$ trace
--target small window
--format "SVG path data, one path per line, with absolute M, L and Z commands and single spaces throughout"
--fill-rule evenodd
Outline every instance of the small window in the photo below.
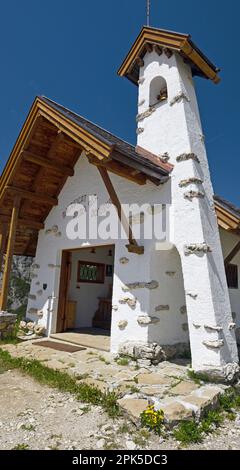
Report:
M 233 264 L 227 264 L 225 268 L 226 272 L 227 282 L 229 288 L 238 289 L 238 266 Z
M 93 283 L 97 284 L 104 283 L 105 279 L 105 264 L 89 262 L 87 261 L 79 261 L 78 263 L 78 267 L 77 282 L 88 283 Z
M 166 101 L 168 98 L 168 93 L 166 80 L 162 77 L 155 77 L 152 81 L 150 85 L 150 89 L 149 106 L 154 106 L 163 101 Z

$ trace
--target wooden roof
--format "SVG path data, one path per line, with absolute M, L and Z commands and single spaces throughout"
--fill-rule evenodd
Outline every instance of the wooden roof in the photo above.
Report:
M 211 80 L 215 83 L 219 83 L 220 78 L 217 74 L 219 70 L 203 53 L 193 42 L 190 35 L 144 26 L 118 71 L 118 75 L 127 77 L 127 78 L 137 85 L 139 77 L 139 67 L 142 63 L 144 56 L 149 48 L 156 46 L 158 52 L 164 48 L 167 50 L 171 50 L 176 51 L 183 56 L 184 60 L 189 63 L 192 69 L 193 75 L 197 75 Z
M 229 202 L 219 196 L 215 195 L 214 197 L 216 213 L 217 214 L 218 222 L 219 226 L 228 231 L 231 231 L 240 234 L 240 209 L 235 206 Z
M 34 256 L 37 244 L 38 231 L 44 227 L 44 222 L 51 209 L 58 204 L 58 196 L 68 177 L 74 176 L 74 167 L 83 150 L 92 165 L 103 166 L 109 171 L 142 185 L 148 180 L 152 181 L 155 185 L 161 184 L 168 180 L 172 166 L 161 162 L 158 158 L 154 160 L 148 156 L 144 156 L 133 147 L 115 136 L 60 105 L 44 97 L 36 97 L 0 179 L 0 223 L 9 225 L 14 198 L 17 194 L 21 196 L 21 204 L 14 253 L 18 255 Z

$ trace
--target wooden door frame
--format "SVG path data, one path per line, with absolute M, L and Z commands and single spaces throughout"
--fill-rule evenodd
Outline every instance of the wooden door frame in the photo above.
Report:
M 72 255 L 71 250 L 63 250 L 62 253 L 61 268 L 59 288 L 58 304 L 57 319 L 56 329 L 56 333 L 64 332 L 66 325 L 66 310 L 68 298 L 69 290 L 69 286 L 71 270 L 71 261 Z
M 108 244 L 104 245 L 91 245 L 86 247 L 82 247 L 62 250 L 62 255 L 60 273 L 60 280 L 59 285 L 57 317 L 56 328 L 56 333 L 60 333 L 65 331 L 66 323 L 66 310 L 69 292 L 70 282 L 71 267 L 72 253 L 76 251 L 80 251 L 87 250 L 94 248 L 114 248 L 114 267 L 115 265 L 115 251 L 116 249 L 115 244 Z M 114 270 L 113 272 L 113 278 L 114 276 Z

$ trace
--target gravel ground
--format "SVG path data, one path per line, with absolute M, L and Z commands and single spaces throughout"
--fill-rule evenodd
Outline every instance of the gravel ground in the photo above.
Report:
M 77 449 L 81 450 L 88 449 L 123 449 L 127 450 L 144 449 L 180 449 L 179 443 L 170 436 L 164 440 L 146 431 L 138 430 L 130 423 L 122 418 L 112 421 L 100 407 L 90 406 L 77 401 L 72 395 L 60 392 L 39 384 L 27 376 L 23 375 L 15 370 L 0 373 L 0 449 L 26 448 L 31 449 Z M 240 418 L 236 422 L 228 421 L 213 434 L 207 437 L 201 444 L 191 445 L 188 449 L 240 449 Z

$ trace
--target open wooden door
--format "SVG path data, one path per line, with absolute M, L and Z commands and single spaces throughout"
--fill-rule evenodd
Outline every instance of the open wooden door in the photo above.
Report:
M 70 278 L 71 278 L 71 252 L 63 251 L 62 255 L 61 270 L 59 290 L 58 315 L 57 313 L 57 326 L 56 331 L 57 333 L 64 332 L 66 329 L 67 318 L 66 317 L 68 298 Z

